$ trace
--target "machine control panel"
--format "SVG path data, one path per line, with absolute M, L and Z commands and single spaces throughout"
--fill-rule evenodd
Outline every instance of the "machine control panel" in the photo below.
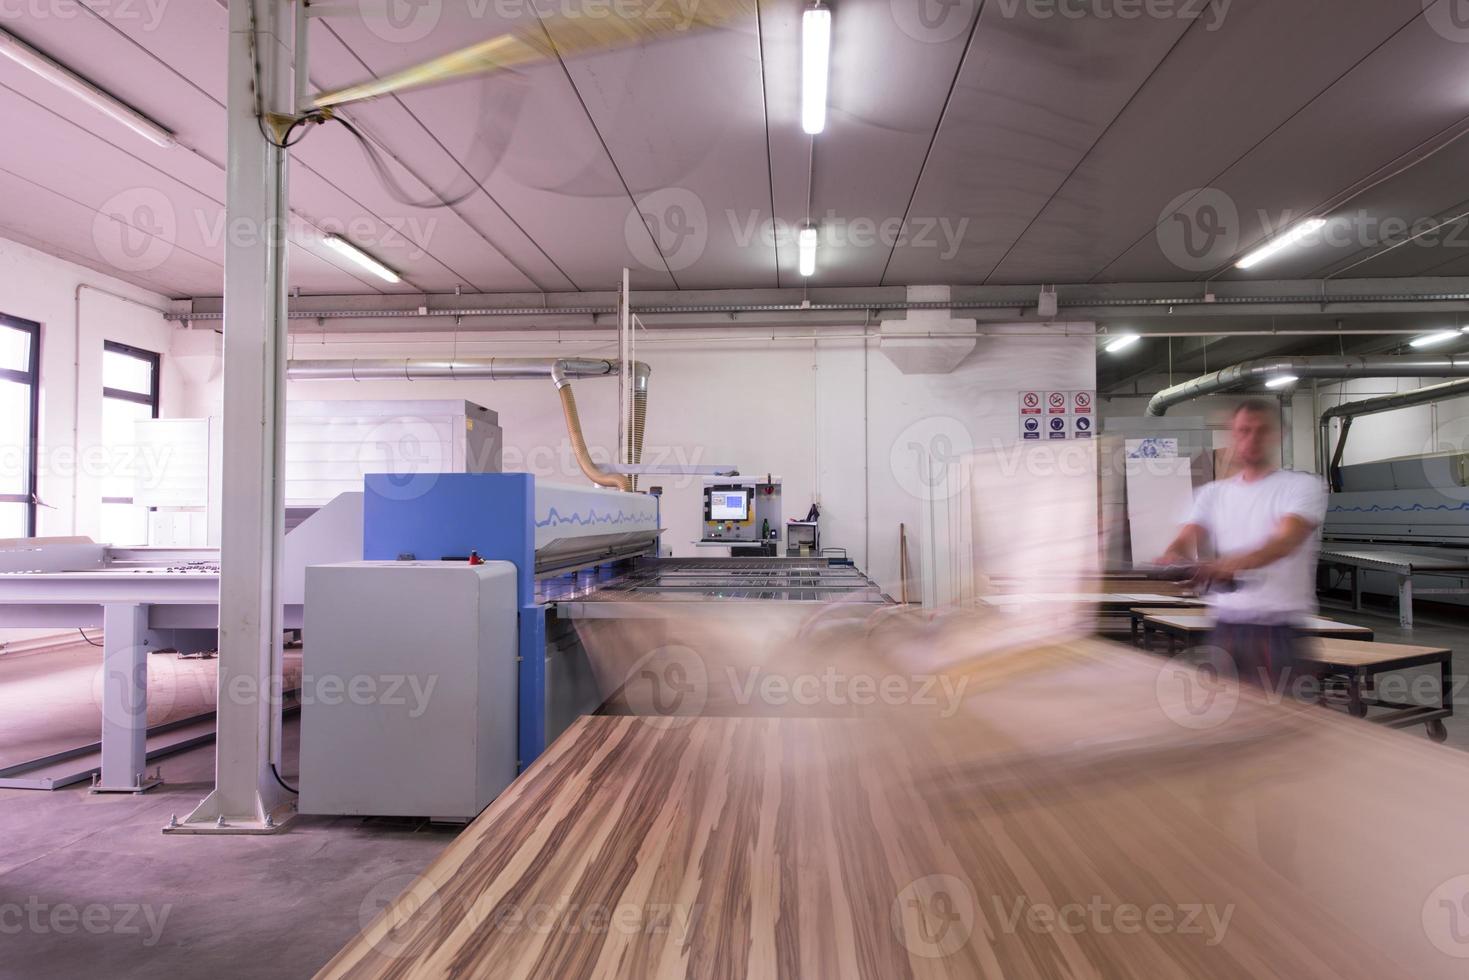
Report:
M 780 483 L 772 478 L 739 481 L 726 479 L 725 481 L 712 481 L 704 487 L 702 541 L 709 543 L 751 544 L 778 539 L 780 523 Z

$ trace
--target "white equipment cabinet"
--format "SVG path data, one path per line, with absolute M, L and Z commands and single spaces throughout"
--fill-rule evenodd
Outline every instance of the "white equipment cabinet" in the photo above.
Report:
M 478 815 L 516 776 L 517 742 L 517 584 L 514 564 L 498 561 L 475 565 L 459 562 L 374 561 L 314 566 L 308 568 L 301 722 L 300 813 L 417 816 L 464 822 Z

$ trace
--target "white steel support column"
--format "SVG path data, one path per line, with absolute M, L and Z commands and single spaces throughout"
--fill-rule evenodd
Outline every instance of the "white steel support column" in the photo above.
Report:
M 106 603 L 103 607 L 104 672 L 102 692 L 101 774 L 92 791 L 134 793 L 144 791 L 158 784 L 145 776 L 146 759 L 148 650 L 144 641 L 147 628 L 148 606 L 136 603 Z
M 249 233 L 231 235 L 226 247 L 224 297 L 224 485 L 220 596 L 216 788 L 181 824 L 169 826 L 175 832 L 272 833 L 292 811 L 291 798 L 271 772 L 279 756 L 282 622 L 279 586 L 283 530 L 282 449 L 286 315 L 286 154 L 265 139 L 256 108 L 289 114 L 295 109 L 292 76 L 293 11 L 290 0 L 229 0 L 227 225 Z

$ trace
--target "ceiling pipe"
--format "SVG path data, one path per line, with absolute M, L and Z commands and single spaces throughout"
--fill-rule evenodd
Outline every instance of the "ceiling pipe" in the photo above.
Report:
M 1312 314 L 1332 305 L 1384 304 L 1469 304 L 1469 292 L 1444 290 L 1439 292 L 1336 294 L 1321 292 L 1275 294 L 1142 297 L 1061 294 L 1058 309 L 1155 308 L 1168 313 L 1178 309 L 1212 309 L 1266 305 L 1294 305 L 1314 307 Z M 968 299 L 961 297 L 946 301 L 914 301 L 867 299 L 804 301 L 634 304 L 630 311 L 643 317 L 671 314 L 807 313 L 816 312 L 896 312 L 930 310 L 1032 310 L 1037 306 L 1034 298 Z M 571 315 L 614 316 L 619 312 L 615 303 L 588 303 L 569 305 L 517 305 L 452 308 L 422 306 L 406 309 L 295 309 L 288 312 L 289 319 L 409 319 L 459 317 L 533 317 Z M 177 321 L 222 321 L 222 312 L 171 311 L 165 318 Z
M 1330 422 L 1334 419 L 1342 419 L 1342 426 L 1335 449 L 1329 462 L 1325 467 L 1333 492 L 1341 491 L 1340 469 L 1353 418 L 1385 412 L 1401 408 L 1433 403 L 1456 397 L 1469 395 L 1469 378 L 1441 384 L 1423 387 L 1404 392 L 1345 403 L 1324 411 L 1319 420 L 1320 436 L 1319 443 L 1324 454 L 1330 441 Z
M 619 376 L 621 361 L 596 358 L 550 358 L 490 357 L 484 358 L 417 359 L 413 358 L 372 359 L 293 359 L 286 364 L 288 381 L 350 381 L 503 380 L 548 379 L 554 384 L 560 397 L 573 451 L 582 472 L 597 485 L 628 491 L 635 489 L 635 478 L 602 470 L 591 457 L 582 432 L 571 384 L 572 379 Z M 645 416 L 650 366 L 636 360 L 632 362 L 635 408 L 640 417 Z M 633 428 L 634 458 L 641 459 L 643 425 Z
M 1247 386 L 1261 384 L 1273 377 L 1292 375 L 1299 379 L 1328 379 L 1418 377 L 1469 377 L 1469 357 L 1461 356 L 1426 357 L 1405 355 L 1339 356 L 1321 356 L 1266 358 L 1244 362 L 1163 390 L 1152 397 L 1144 414 L 1159 418 L 1175 405 L 1209 395 Z

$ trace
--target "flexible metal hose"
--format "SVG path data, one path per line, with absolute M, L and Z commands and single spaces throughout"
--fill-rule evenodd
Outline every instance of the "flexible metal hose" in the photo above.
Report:
M 591 457 L 582 432 L 579 416 L 571 386 L 568 382 L 558 387 L 572 448 L 579 466 L 584 474 L 597 485 L 630 492 L 633 482 L 630 477 L 607 473 L 600 469 Z

